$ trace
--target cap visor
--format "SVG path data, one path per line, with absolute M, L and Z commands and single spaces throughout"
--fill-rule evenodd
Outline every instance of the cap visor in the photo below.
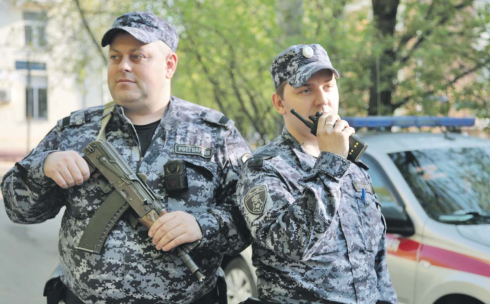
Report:
M 310 77 L 317 72 L 324 69 L 328 69 L 332 71 L 336 78 L 340 77 L 338 72 L 331 64 L 327 64 L 318 62 L 312 62 L 298 69 L 295 74 L 288 78 L 288 82 L 292 87 L 297 88 L 303 86 Z
M 123 31 L 126 32 L 131 35 L 136 39 L 144 43 L 150 43 L 155 41 L 159 39 L 153 39 L 152 35 L 148 35 L 148 34 L 145 30 L 129 27 L 118 27 L 108 30 L 104 35 L 101 42 L 102 47 L 104 47 L 108 45 L 112 42 L 112 40 L 119 31 Z

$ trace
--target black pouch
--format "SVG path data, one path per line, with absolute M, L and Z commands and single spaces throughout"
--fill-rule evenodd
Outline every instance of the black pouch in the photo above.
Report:
M 61 280 L 61 271 L 62 273 L 61 265 L 58 265 L 57 267 L 51 275 L 49 280 L 46 282 L 43 295 L 47 298 L 47 304 L 58 304 L 64 297 L 66 287 Z

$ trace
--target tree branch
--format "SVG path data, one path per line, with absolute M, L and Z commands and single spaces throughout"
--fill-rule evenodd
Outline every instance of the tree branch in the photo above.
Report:
M 74 0 L 75 2 L 84 26 L 91 39 L 99 54 L 105 65 L 107 65 L 107 59 L 103 52 L 102 48 L 101 47 L 95 38 L 93 34 L 85 17 L 85 15 L 78 0 Z
M 218 83 L 211 74 L 206 66 L 203 61 L 202 58 L 201 54 L 197 51 L 197 48 L 195 43 L 191 35 L 189 33 L 188 35 L 188 40 L 192 45 L 194 47 L 186 49 L 190 52 L 194 54 L 197 60 L 200 64 L 205 74 L 212 85 L 213 87 L 213 94 L 215 95 L 215 99 L 221 112 L 225 112 L 225 107 L 220 97 L 225 95 L 221 90 Z
M 408 32 L 400 38 L 400 43 L 399 41 L 398 47 L 395 51 L 395 53 L 398 53 L 404 45 L 405 46 L 411 39 L 415 38 L 416 33 L 417 31 L 416 30 L 414 31 Z M 432 14 L 435 4 L 436 0 L 433 0 L 426 14 L 424 19 L 426 20 L 430 20 L 431 17 L 432 19 Z
M 472 68 L 456 76 L 451 80 L 446 83 L 443 87 L 448 88 L 448 87 L 452 87 L 457 81 L 466 76 L 490 64 L 490 58 L 487 58 L 486 60 L 477 64 Z M 393 105 L 394 109 L 398 108 L 404 105 L 410 101 L 411 96 L 408 96 L 404 98 L 399 102 Z M 424 93 L 423 97 L 427 97 L 433 94 L 433 93 L 437 90 L 433 89 Z
M 234 71 L 236 70 L 238 74 L 242 74 L 236 64 L 236 53 L 232 43 L 228 39 L 227 37 L 217 30 L 209 27 L 201 23 L 200 27 L 212 31 L 222 39 L 225 45 L 227 45 L 231 55 L 230 65 L 227 69 L 228 74 L 231 81 L 233 92 L 238 101 L 239 106 L 254 128 L 260 135 L 263 142 L 265 143 L 265 137 L 268 133 L 261 124 L 262 119 L 256 119 L 259 117 L 254 117 L 246 107 L 246 103 L 243 97 L 237 82 Z M 198 60 L 205 71 L 205 73 L 215 88 L 220 88 L 218 81 L 211 76 L 211 74 L 201 59 L 202 57 L 197 52 L 196 44 L 190 34 L 189 36 L 190 40 L 194 47 L 190 51 L 199 56 Z M 259 110 L 251 94 L 246 94 L 249 98 L 249 102 L 258 116 L 262 112 L 266 112 Z M 224 104 L 223 108 L 220 106 L 221 111 L 224 112 Z M 247 84 L 247 78 L 242 80 Z M 221 88 L 219 91 L 222 92 Z M 248 93 L 251 93 L 247 90 Z
M 434 28 L 445 24 L 454 17 L 454 13 L 464 8 L 473 3 L 473 0 L 465 0 L 461 4 L 451 7 L 454 9 L 450 11 L 444 10 L 447 14 L 440 19 L 436 24 L 428 29 L 419 37 L 417 41 L 412 48 L 408 50 L 408 54 L 404 56 L 397 61 L 403 65 L 410 59 L 417 49 L 419 49 L 422 45 L 433 32 Z M 412 36 L 410 37 L 404 37 L 405 44 L 406 43 L 416 36 Z M 399 54 L 398 53 L 401 47 L 401 42 L 398 48 L 395 53 L 397 58 Z M 432 8 L 434 4 L 433 1 L 430 8 L 428 13 L 432 14 Z

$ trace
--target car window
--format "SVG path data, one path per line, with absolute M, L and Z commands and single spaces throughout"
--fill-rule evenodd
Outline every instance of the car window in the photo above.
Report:
M 372 184 L 377 197 L 382 207 L 391 206 L 400 206 L 400 205 L 394 195 L 389 186 L 388 179 L 386 175 L 382 169 L 374 160 L 369 157 L 363 157 L 362 161 L 370 167 L 368 172 L 372 180 Z
M 433 149 L 408 151 L 389 154 L 392 159 L 424 209 L 431 218 L 443 222 L 454 222 L 464 224 L 488 223 L 490 218 L 490 166 L 490 148 L 476 148 Z

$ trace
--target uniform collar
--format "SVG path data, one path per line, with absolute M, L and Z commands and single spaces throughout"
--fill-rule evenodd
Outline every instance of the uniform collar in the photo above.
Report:
M 160 125 L 164 128 L 166 124 L 167 125 L 171 126 L 175 121 L 177 112 L 179 111 L 174 108 L 178 108 L 178 100 L 173 96 L 171 96 L 168 104 L 161 119 Z M 115 110 L 114 108 L 113 114 L 115 114 L 120 119 L 131 124 L 131 120 L 126 116 L 124 112 L 124 108 L 118 105 L 115 105 Z
M 317 158 L 307 153 L 301 145 L 290 133 L 284 125 L 284 127 L 281 136 L 285 144 L 288 145 L 295 155 L 300 166 L 303 171 L 309 172 L 313 167 L 315 163 Z

